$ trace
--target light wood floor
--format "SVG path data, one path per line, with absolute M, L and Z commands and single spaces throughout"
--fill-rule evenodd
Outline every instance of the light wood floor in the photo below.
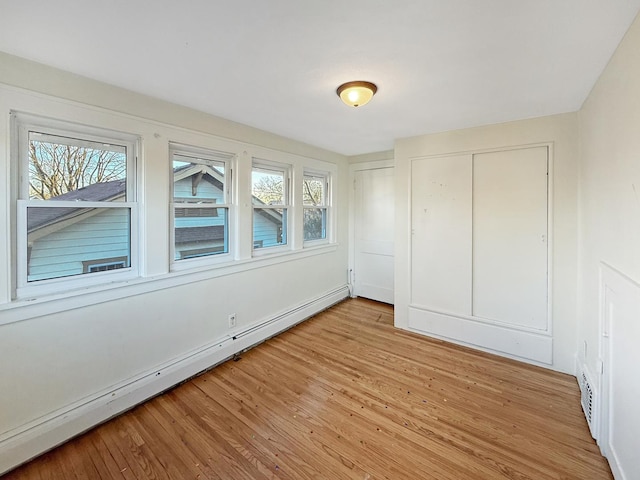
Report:
M 239 361 L 230 361 L 142 405 L 8 474 L 4 480 L 25 479 L 273 479 L 521 479 L 612 479 L 609 468 L 591 438 L 580 407 L 578 387 L 574 378 L 394 329 L 392 325 L 392 307 L 357 298 L 342 303 L 242 355 Z

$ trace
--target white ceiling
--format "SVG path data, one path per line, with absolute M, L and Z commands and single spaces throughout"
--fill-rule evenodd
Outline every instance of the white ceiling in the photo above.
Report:
M 348 155 L 392 149 L 396 138 L 578 110 L 640 8 L 640 0 L 147 0 L 0 0 L 0 50 L 13 54 Z M 334 91 L 343 82 L 361 79 L 375 82 L 380 89 L 370 104 L 354 109 L 342 104 Z

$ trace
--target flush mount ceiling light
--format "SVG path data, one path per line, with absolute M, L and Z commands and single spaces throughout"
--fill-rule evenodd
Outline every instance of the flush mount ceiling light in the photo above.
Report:
M 364 105 L 370 101 L 373 96 L 377 91 L 377 86 L 371 82 L 363 81 L 353 81 L 342 84 L 338 87 L 336 93 L 346 105 L 356 107 Z

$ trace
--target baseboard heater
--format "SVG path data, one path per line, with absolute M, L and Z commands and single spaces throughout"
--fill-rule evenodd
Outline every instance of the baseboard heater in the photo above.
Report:
M 322 301 L 335 296 L 336 292 L 330 292 L 310 302 L 308 302 L 269 319 L 253 325 L 235 334 L 231 337 L 233 340 L 237 340 L 249 335 L 270 325 L 278 322 L 286 318 L 301 312 L 306 309 Z M 316 315 L 322 311 L 327 309 L 343 300 L 342 298 L 336 302 L 335 301 L 312 315 Z M 305 317 L 287 327 L 290 328 L 304 321 L 309 317 Z M 277 334 L 281 333 L 284 330 L 280 330 Z
M 597 400 L 598 396 L 590 376 L 585 367 L 583 366 L 578 373 L 577 377 L 581 395 L 581 404 L 591 435 L 595 439 L 599 438 L 597 429 L 598 425 L 598 420 Z

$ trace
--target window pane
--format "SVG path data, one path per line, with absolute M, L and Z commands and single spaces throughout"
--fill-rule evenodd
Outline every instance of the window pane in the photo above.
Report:
M 225 167 L 225 163 L 178 154 L 174 154 L 172 161 L 174 180 L 174 197 L 176 201 L 187 202 L 193 201 L 196 202 L 206 200 L 222 204 L 226 203 L 224 199 Z
M 317 177 L 305 175 L 303 181 L 303 205 L 308 206 L 320 206 L 325 205 L 325 189 L 326 179 L 323 177 Z
M 27 207 L 27 282 L 130 267 L 131 249 L 131 210 L 126 208 Z
M 284 180 L 285 176 L 283 171 L 277 171 L 253 168 L 252 173 L 252 203 L 255 205 L 283 205 L 285 198 Z
M 287 209 L 278 209 L 254 208 L 253 219 L 253 240 L 254 248 L 259 248 L 280 245 L 285 245 L 287 242 L 286 234 L 287 226 Z
M 212 208 L 208 207 L 202 208 L 190 208 L 176 207 L 175 224 L 175 251 L 174 258 L 177 260 L 212 255 L 228 252 L 228 208 Z
M 305 208 L 304 211 L 303 226 L 304 240 L 317 240 L 326 238 L 326 222 L 327 210 L 323 208 L 322 209 L 310 208 Z
M 29 198 L 47 200 L 126 201 L 126 164 L 127 156 L 126 147 L 29 131 Z

